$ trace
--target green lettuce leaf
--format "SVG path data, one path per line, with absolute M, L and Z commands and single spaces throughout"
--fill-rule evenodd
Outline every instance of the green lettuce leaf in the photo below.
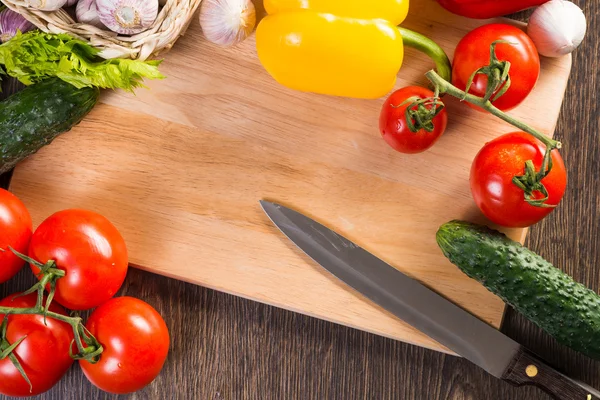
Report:
M 142 79 L 161 79 L 165 77 L 158 71 L 159 60 L 145 61 L 126 59 L 115 59 L 105 60 L 97 56 L 98 50 L 84 41 L 76 39 L 66 34 L 52 34 L 39 31 L 32 31 L 24 34 L 19 33 L 10 40 L 0 46 L 0 64 L 4 65 L 5 73 L 17 79 L 26 85 L 31 85 L 47 78 L 55 76 L 79 88 L 86 87 L 96 87 L 108 89 L 114 89 L 118 88 L 132 92 L 135 88 L 144 87 Z

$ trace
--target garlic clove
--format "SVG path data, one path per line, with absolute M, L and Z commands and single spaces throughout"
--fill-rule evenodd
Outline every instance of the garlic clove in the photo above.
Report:
M 538 7 L 530 17 L 527 29 L 528 34 L 536 46 L 540 55 L 548 57 L 559 57 L 570 53 L 576 49 L 581 43 L 585 36 L 587 28 L 586 18 L 582 10 L 572 2 L 564 0 L 552 0 Z
M 24 33 L 29 31 L 35 29 L 35 26 L 18 13 L 11 10 L 6 8 L 0 12 L 0 39 L 2 43 L 6 42 L 16 35 L 18 31 Z
M 100 20 L 103 24 L 111 30 L 120 34 L 125 34 L 129 35 L 143 32 L 152 26 L 158 14 L 158 0 L 96 0 L 96 4 Z
M 256 13 L 254 5 L 251 0 L 203 0 L 202 6 L 200 12 L 200 23 L 205 37 L 211 42 L 223 46 L 232 46 L 246 39 L 252 32 L 256 23 Z
M 96 0 L 79 0 L 76 7 L 76 18 L 78 22 L 84 23 L 95 26 L 99 28 L 105 28 L 104 24 L 100 20 L 97 9 L 96 4 Z
M 65 5 L 67 0 L 25 0 L 26 5 L 31 8 L 43 11 L 53 11 L 57 10 L 61 8 Z

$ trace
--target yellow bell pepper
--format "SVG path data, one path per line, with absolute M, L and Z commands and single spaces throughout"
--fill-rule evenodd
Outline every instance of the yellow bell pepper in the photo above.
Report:
M 337 16 L 361 19 L 383 19 L 390 22 L 395 25 L 401 24 L 405 19 L 408 13 L 409 5 L 409 0 L 264 0 L 264 7 L 268 14 L 275 14 L 290 11 L 296 11 L 300 9 L 308 9 L 316 12 L 333 14 Z
M 438 67 L 438 73 L 448 80 L 451 69 L 449 60 L 441 48 L 423 36 L 396 26 L 405 19 L 408 9 L 408 0 L 264 0 L 265 7 L 269 14 L 260 22 L 256 32 L 256 43 L 258 56 L 265 69 L 276 81 L 285 86 L 300 91 L 339 96 L 370 99 L 382 97 L 395 87 L 396 76 L 402 65 L 405 45 L 416 47 L 433 57 Z
M 259 58 L 265 68 L 279 83 L 296 90 L 350 97 L 367 98 L 381 97 L 393 87 L 396 81 L 396 75 L 402 64 L 403 56 L 403 45 L 402 38 L 398 30 L 388 22 L 383 20 L 360 20 L 307 11 L 293 11 L 269 16 L 262 20 L 256 32 L 257 49 Z

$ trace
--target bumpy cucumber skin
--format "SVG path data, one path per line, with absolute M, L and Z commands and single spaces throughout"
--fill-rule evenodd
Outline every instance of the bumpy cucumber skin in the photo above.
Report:
M 470 277 L 480 282 L 489 290 L 501 298 L 564 345 L 596 359 L 600 359 L 600 297 L 596 293 L 577 282 L 535 253 L 497 231 L 482 226 L 460 221 L 452 221 L 441 226 L 436 235 L 437 242 L 445 256 Z
M 95 88 L 85 88 L 79 89 L 57 78 L 52 78 L 30 86 L 0 102 L 0 173 L 6 172 L 13 168 L 17 163 L 49 143 L 59 135 L 69 130 L 83 119 L 91 110 L 97 102 L 99 97 L 99 90 Z

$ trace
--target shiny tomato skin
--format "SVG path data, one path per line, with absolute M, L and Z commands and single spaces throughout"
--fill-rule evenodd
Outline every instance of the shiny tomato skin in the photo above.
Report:
M 32 390 L 8 357 L 0 361 L 0 393 L 9 396 L 33 396 L 47 391 L 57 383 L 72 365 L 73 361 L 69 354 L 69 348 L 74 337 L 72 328 L 69 324 L 47 317 L 45 326 L 43 316 L 37 315 L 13 315 L 8 317 L 7 334 L 7 339 L 9 343 L 13 344 L 23 337 L 28 336 L 13 351 L 32 384 Z M 37 298 L 35 293 L 12 300 L 16 293 L 0 301 L 0 306 L 7 307 L 29 308 L 35 306 Z M 66 311 L 56 303 L 51 303 L 50 311 L 66 315 Z M 0 314 L 0 322 L 5 316 Z
M 447 112 L 445 108 L 433 119 L 434 128 L 433 132 L 428 132 L 423 129 L 415 133 L 411 132 L 406 122 L 405 111 L 410 104 L 400 105 L 408 99 L 413 97 L 421 99 L 429 98 L 434 96 L 433 92 L 425 88 L 417 86 L 410 86 L 398 90 L 392 93 L 384 103 L 381 110 L 379 124 L 381 134 L 384 140 L 394 149 L 399 152 L 409 154 L 419 153 L 428 149 L 434 145 L 445 131 L 448 119 Z
M 0 279 L 0 283 L 6 282 L 14 276 L 26 263 L 9 250 L 9 245 L 18 252 L 26 254 L 29 243 L 32 233 L 32 222 L 30 214 L 24 204 L 13 194 L 3 189 L 0 189 L 0 250 Z
M 552 212 L 555 208 L 541 208 L 528 204 L 524 199 L 524 192 L 512 182 L 513 176 L 523 175 L 525 162 L 532 159 L 537 172 L 540 168 L 544 157 L 545 146 L 530 135 L 523 132 L 513 132 L 499 137 L 487 143 L 476 156 L 472 164 L 470 176 L 470 184 L 473 197 L 477 205 L 485 216 L 491 221 L 499 225 L 509 227 L 527 227 L 538 222 Z M 567 183 L 567 178 L 564 163 L 558 150 L 552 150 L 553 169 L 542 181 L 550 195 L 546 203 L 554 206 L 558 205 L 564 194 Z M 542 198 L 541 194 L 537 193 L 536 198 Z
M 103 346 L 104 350 L 98 363 L 92 364 L 84 360 L 80 361 L 81 368 L 90 382 L 102 390 L 116 394 L 130 393 L 141 389 L 152 382 L 159 375 L 168 354 L 170 339 L 168 329 L 162 317 L 153 307 L 139 299 L 128 297 L 118 297 L 108 301 L 94 311 L 87 321 L 86 326 L 89 330 Z
M 507 61 L 511 63 L 510 69 L 511 85 L 507 92 L 498 99 L 492 102 L 494 106 L 504 111 L 511 110 L 524 101 L 534 88 L 538 80 L 540 72 L 540 60 L 536 47 L 527 34 L 520 29 L 511 25 L 503 24 L 487 24 L 468 33 L 459 43 L 455 51 L 453 63 L 453 73 L 452 84 L 464 91 L 470 77 L 478 69 L 490 63 L 490 46 L 494 41 L 503 40 L 511 43 L 501 43 L 496 46 L 496 56 L 501 61 Z M 488 79 L 485 75 L 478 74 L 475 78 L 469 92 L 480 97 L 484 96 Z M 471 106 L 481 111 L 477 106 Z
M 57 281 L 55 300 L 70 310 L 85 310 L 93 308 L 107 301 L 115 295 L 124 281 L 128 267 L 128 256 L 125 241 L 117 229 L 108 219 L 92 211 L 76 209 L 69 209 L 55 213 L 42 222 L 33 234 L 29 248 L 29 256 L 43 264 L 51 259 L 56 261 L 57 267 L 65 271 L 66 275 Z M 39 267 L 31 264 L 31 268 L 35 275 L 39 273 Z

